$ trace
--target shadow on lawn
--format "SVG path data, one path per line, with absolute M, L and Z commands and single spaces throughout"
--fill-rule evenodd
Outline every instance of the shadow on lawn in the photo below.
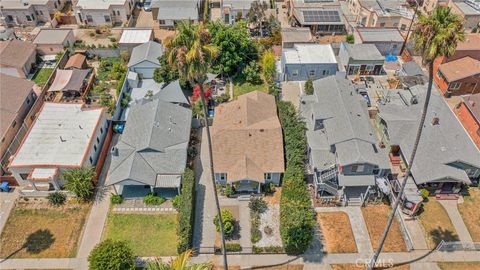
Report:
M 430 231 L 429 234 L 430 234 L 435 245 L 438 245 L 442 240 L 446 242 L 457 241 L 459 241 L 460 240 L 457 234 L 449 230 L 446 230 L 442 228 L 438 227 L 439 228 Z
M 21 248 L 13 252 L 0 262 L 5 261 L 24 249 L 29 253 L 34 254 L 38 254 L 43 251 L 49 248 L 55 241 L 54 235 L 47 229 L 42 230 L 38 230 L 28 236 L 25 241 Z

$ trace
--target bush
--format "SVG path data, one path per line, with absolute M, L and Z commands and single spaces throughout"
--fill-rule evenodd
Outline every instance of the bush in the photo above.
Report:
M 315 214 L 311 205 L 310 198 L 304 179 L 304 172 L 305 150 L 307 146 L 305 131 L 305 124 L 302 119 L 297 113 L 292 103 L 281 101 L 278 104 L 278 112 L 283 131 L 285 143 L 285 152 L 287 164 L 284 176 L 282 194 L 280 202 L 280 233 L 285 251 L 289 254 L 301 254 L 306 250 L 312 241 L 315 225 Z
M 262 188 L 263 192 L 267 195 L 271 195 L 275 192 L 276 188 L 275 184 L 271 183 L 267 183 L 263 184 Z
M 84 167 L 82 168 L 76 168 L 68 170 L 62 173 L 60 177 L 65 183 L 65 189 L 75 194 L 76 197 L 86 201 L 91 199 L 94 194 L 94 190 L 93 179 L 95 175 L 95 172 L 92 167 Z
M 238 243 L 226 243 L 225 247 L 226 249 L 226 251 L 233 252 L 238 252 L 242 251 L 242 248 L 240 244 Z
M 307 80 L 304 86 L 304 90 L 306 95 L 313 95 L 314 91 L 313 82 L 310 78 L 309 80 Z
M 109 39 L 112 43 L 115 42 L 116 42 L 116 38 L 114 37 L 109 37 Z
M 252 247 L 253 253 L 258 254 L 263 253 L 267 253 L 274 254 L 283 253 L 284 251 L 283 247 L 279 246 L 271 246 L 263 247 L 255 246 L 255 245 Z
M 352 34 L 348 34 L 350 35 L 347 35 L 346 40 L 346 42 L 350 44 L 354 44 L 354 36 Z
M 151 193 L 150 193 L 144 197 L 143 202 L 147 205 L 160 205 L 166 201 L 166 199 L 164 198 Z
M 230 98 L 229 94 L 225 94 L 227 93 L 223 94 L 219 96 L 215 97 L 215 102 L 218 104 L 224 103 L 229 101 L 230 99 Z
M 272 236 L 273 230 L 271 227 L 267 226 L 264 228 L 264 232 L 265 234 L 270 236 L 271 234 Z
M 125 270 L 134 270 L 136 265 L 135 258 L 131 249 L 125 241 L 115 241 L 111 239 L 108 239 L 96 245 L 94 249 L 91 252 L 88 258 L 90 270 L 120 269 Z
M 251 61 L 244 69 L 242 72 L 242 74 L 247 82 L 253 84 L 260 84 L 261 82 L 261 78 L 260 76 L 258 64 L 257 65 L 256 61 Z
M 233 234 L 235 227 L 235 220 L 230 210 L 226 209 L 222 209 L 221 211 L 221 215 L 224 227 L 224 233 L 226 237 L 227 237 Z M 220 232 L 219 215 L 218 217 L 218 213 L 214 218 L 213 223 L 215 224 L 217 233 L 218 232 Z
M 419 191 L 421 195 L 424 200 L 428 199 L 428 198 L 430 194 L 428 190 L 426 189 L 420 189 L 420 191 Z
M 225 188 L 225 196 L 229 197 L 233 195 L 234 193 L 233 189 L 231 184 L 227 184 Z
M 275 78 L 276 72 L 275 57 L 272 51 L 270 50 L 263 54 L 261 61 L 262 61 L 262 69 L 263 75 L 266 81 L 270 82 L 274 80 Z
M 58 192 L 53 192 L 55 193 L 50 193 L 47 198 L 50 204 L 55 206 L 59 206 L 64 204 L 66 200 L 66 196 L 64 193 Z
M 178 211 L 180 209 L 181 205 L 182 198 L 181 195 L 176 195 L 172 200 L 172 206 Z
M 177 247 L 177 251 L 179 254 L 186 251 L 192 247 L 193 227 L 194 220 L 195 198 L 195 180 L 193 171 L 189 168 L 187 168 L 184 173 L 182 179 L 182 188 L 179 201 L 178 216 L 177 234 L 178 238 Z
M 261 198 L 252 198 L 249 203 L 249 207 L 252 212 L 261 213 L 263 213 L 268 207 L 266 202 Z
M 121 204 L 123 202 L 123 198 L 122 196 L 117 194 L 113 194 L 110 198 L 111 205 L 112 204 Z

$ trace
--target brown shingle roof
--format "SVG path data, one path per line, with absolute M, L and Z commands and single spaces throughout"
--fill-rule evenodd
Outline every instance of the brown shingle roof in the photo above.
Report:
M 73 68 L 82 69 L 84 65 L 86 58 L 86 56 L 82 54 L 78 53 L 70 57 L 65 66 L 64 69 Z
M 455 81 L 479 74 L 480 74 L 480 61 L 479 61 L 468 56 L 453 61 L 442 64 L 439 68 L 442 74 L 444 75 L 448 82 L 455 82 Z
M 15 77 L 7 75 L 0 73 L 0 134 L 3 138 L 3 136 L 10 126 L 12 122 L 16 117 L 20 108 L 24 102 L 26 98 L 32 90 L 34 83 L 25 79 Z
M 217 173 L 227 173 L 227 179 L 229 182 L 236 181 L 243 179 L 249 179 L 264 182 L 264 173 L 280 173 L 284 172 L 283 140 L 281 126 L 277 114 L 276 106 L 274 97 L 262 92 L 255 91 L 241 96 L 235 101 L 219 105 L 216 110 L 212 128 L 213 154 L 214 168 Z
M 456 50 L 480 50 L 480 33 L 471 33 L 473 34 L 469 34 L 465 35 L 465 40 L 461 42 L 458 43 Z
M 36 45 L 27 42 L 21 41 L 14 39 L 15 40 L 4 41 L 0 42 L 0 65 L 5 66 L 10 66 L 18 68 L 22 68 L 25 64 L 29 58 L 35 51 Z

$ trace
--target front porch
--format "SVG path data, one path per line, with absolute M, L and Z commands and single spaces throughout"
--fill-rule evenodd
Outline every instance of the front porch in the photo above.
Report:
M 121 189 L 117 189 L 117 194 L 122 195 L 123 198 L 127 200 L 130 199 L 142 199 L 146 196 L 151 193 L 155 194 L 158 196 L 169 199 L 174 197 L 180 193 L 179 188 L 160 188 L 154 187 L 147 185 L 124 185 Z

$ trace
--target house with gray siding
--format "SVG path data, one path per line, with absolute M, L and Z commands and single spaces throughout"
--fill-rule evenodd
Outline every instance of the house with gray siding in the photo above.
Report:
M 399 55 L 401 50 L 402 45 L 405 40 L 398 29 L 393 27 L 391 28 L 367 27 L 356 27 L 354 34 L 355 39 L 355 43 L 364 44 L 374 44 L 377 48 L 380 53 L 385 56 L 391 54 L 395 55 Z
M 153 0 L 151 6 L 153 19 L 158 21 L 160 28 L 174 28 L 177 22 L 182 21 L 190 21 L 196 24 L 199 20 L 199 9 L 201 4 L 201 0 L 185 0 L 181 1 L 173 0 Z
M 368 194 L 375 192 L 377 184 L 377 179 L 387 176 L 390 171 L 390 167 L 387 156 L 387 152 L 378 147 L 378 142 L 367 113 L 367 104 L 363 97 L 357 93 L 353 84 L 348 80 L 340 76 L 331 76 L 314 81 L 314 94 L 302 97 L 300 109 L 302 115 L 306 122 L 307 127 L 308 157 L 308 169 L 313 178 L 313 182 L 316 196 L 320 198 L 334 198 L 338 203 L 353 205 L 360 204 Z
M 422 137 L 420 141 L 414 163 L 411 169 L 411 176 L 418 187 L 428 189 L 431 194 L 453 194 L 458 193 L 463 185 L 469 185 L 479 180 L 480 174 L 480 152 L 447 104 L 435 89 L 431 95 L 430 103 L 422 133 Z M 376 119 L 377 127 L 382 137 L 382 143 L 389 152 L 389 156 L 392 161 L 397 159 L 408 167 L 408 160 L 412 152 L 415 137 L 418 127 L 426 93 L 426 86 L 416 85 L 407 90 L 391 90 L 388 100 L 378 103 L 378 114 Z
M 344 42 L 340 44 L 339 57 L 341 64 L 347 75 L 381 75 L 385 73 L 383 69 L 384 58 L 377 48 L 374 44 L 349 44 Z
M 313 80 L 323 78 L 335 74 L 338 66 L 332 47 L 327 44 L 296 44 L 291 48 L 284 48 L 282 53 L 281 62 L 281 67 L 283 80 L 288 81 L 305 81 L 309 79 Z
M 164 50 L 162 45 L 153 41 L 149 41 L 134 48 L 133 48 L 130 59 L 128 65 L 128 69 L 129 71 L 137 73 L 140 79 L 152 79 L 155 69 L 161 67 L 158 58 L 163 54 Z
M 113 185 L 117 194 L 121 194 L 126 198 L 143 197 L 149 193 L 155 193 L 165 197 L 173 197 L 180 193 L 181 187 L 182 175 L 186 168 L 187 156 L 187 151 L 190 135 L 192 113 L 191 109 L 181 105 L 167 102 L 155 97 L 147 97 L 130 105 L 128 116 L 123 133 L 119 141 L 111 150 L 112 160 L 105 185 Z

